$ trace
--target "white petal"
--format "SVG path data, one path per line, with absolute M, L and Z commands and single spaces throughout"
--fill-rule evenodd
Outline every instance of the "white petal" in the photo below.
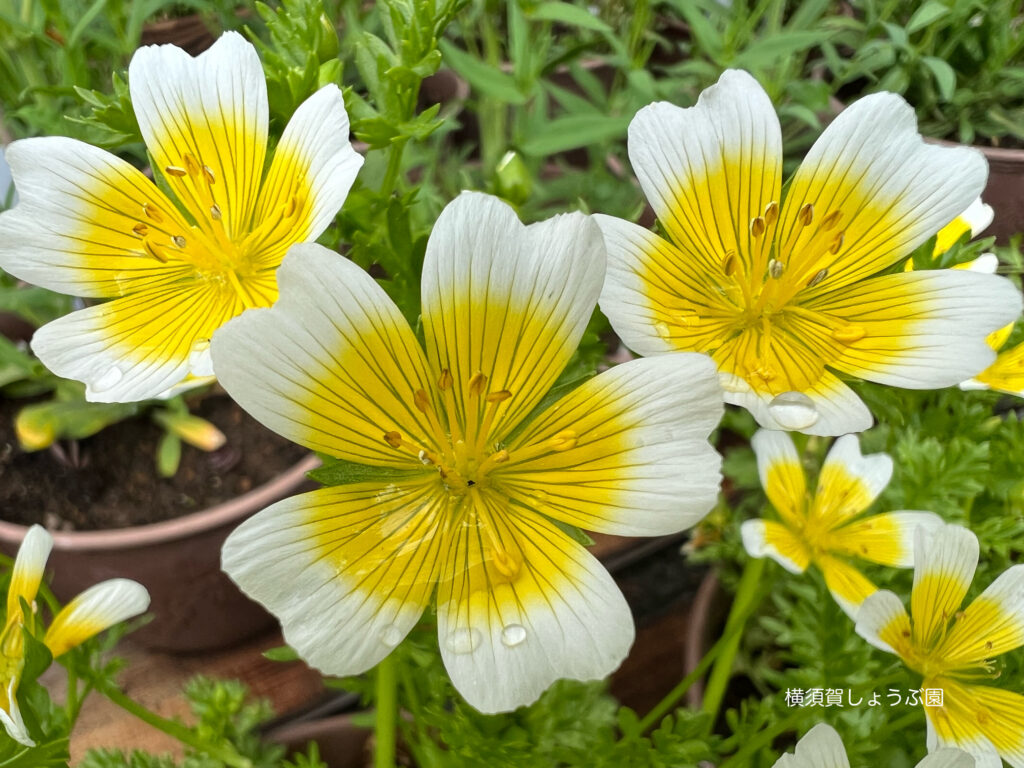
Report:
M 798 562 L 788 553 L 780 549 L 777 543 L 770 541 L 769 531 L 775 532 L 777 536 L 785 537 L 783 526 L 779 523 L 757 519 L 743 521 L 741 525 L 741 535 L 744 548 L 750 556 L 755 558 L 770 557 L 791 573 L 800 574 L 805 572 L 809 561 L 804 557 Z M 799 545 L 799 541 L 790 533 L 788 537 L 796 544 L 796 552 L 802 552 L 803 548 Z
M 892 630 L 898 624 L 909 624 L 909 618 L 903 604 L 895 594 L 887 590 L 880 590 L 863 601 L 856 617 L 856 633 L 877 648 L 894 654 L 898 652 L 889 641 Z
M 858 435 L 848 434 L 840 437 L 834 442 L 823 464 L 819 478 L 814 507 L 819 513 L 846 516 L 864 511 L 878 496 L 888 484 L 892 476 L 893 464 L 891 457 L 883 453 L 861 456 Z
M 99 633 L 121 622 L 145 612 L 149 606 L 150 598 L 146 589 L 141 584 L 128 579 L 118 578 L 102 582 L 91 587 L 76 597 L 59 612 L 47 630 L 44 641 L 55 658 Z
M 8 589 L 7 606 L 7 621 L 10 622 L 12 616 L 22 617 L 22 611 L 20 603 L 22 599 L 31 607 L 35 601 L 53 543 L 52 537 L 42 526 L 33 525 L 28 530 L 19 548 L 14 564 Z
M 10 712 L 6 712 L 0 707 L 0 723 L 11 738 L 23 745 L 29 747 L 35 746 L 35 742 L 29 735 L 17 702 L 17 679 L 11 679 L 8 684 L 7 693 L 10 704 Z
M 961 526 L 949 524 L 933 528 L 918 528 L 915 533 L 915 563 L 914 582 L 911 598 L 911 612 L 914 622 L 914 638 L 920 645 L 929 645 L 935 641 L 936 636 L 945 632 L 949 618 L 958 612 L 971 584 L 979 560 L 979 544 L 975 533 Z
M 795 756 L 805 765 L 809 768 L 849 768 L 849 763 L 843 743 L 835 729 L 826 724 L 822 723 L 813 727 L 798 743 L 795 750 Z
M 925 757 L 922 761 L 918 763 L 917 768 L 975 768 L 976 764 L 974 758 L 967 753 L 959 749 L 943 748 Z

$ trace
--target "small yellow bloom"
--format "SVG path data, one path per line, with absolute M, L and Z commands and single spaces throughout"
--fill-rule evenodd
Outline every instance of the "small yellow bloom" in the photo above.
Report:
M 962 212 L 936 234 L 936 242 L 933 251 L 933 256 L 937 258 L 948 251 L 967 233 L 972 239 L 990 225 L 994 217 L 994 212 L 992 208 L 978 197 Z M 912 268 L 912 262 L 908 261 L 907 269 Z M 961 268 L 970 268 L 966 265 L 957 265 Z
M 36 599 L 52 544 L 52 538 L 41 526 L 30 527 L 18 552 L 12 573 L 6 604 L 6 614 L 0 641 L 0 721 L 10 737 L 27 746 L 33 746 L 34 742 L 27 730 L 18 705 L 17 694 L 25 663 L 24 633 L 26 616 L 21 603 L 27 604 L 30 612 L 30 631 L 34 631 L 34 617 L 37 610 Z M 145 611 L 149 604 L 149 594 L 139 583 L 125 579 L 112 579 L 93 586 L 74 599 L 59 612 L 44 635 L 43 641 L 55 658 L 100 632 Z
M 809 730 L 796 746 L 795 753 L 782 755 L 772 768 L 851 768 L 843 743 L 835 729 L 823 722 Z M 975 761 L 966 753 L 957 749 L 944 749 L 926 757 L 918 763 L 916 768 L 975 768 Z
M 791 438 L 784 432 L 761 430 L 752 438 L 762 484 L 781 521 L 747 520 L 741 528 L 745 549 L 753 557 L 769 556 L 792 573 L 803 573 L 812 564 L 820 569 L 835 600 L 851 618 L 855 618 L 862 601 L 877 589 L 850 561 L 856 559 L 902 568 L 913 567 L 913 535 L 916 527 L 941 524 L 941 519 L 929 512 L 901 511 L 863 517 L 862 513 L 869 507 L 889 482 L 893 467 L 891 458 L 885 454 L 861 455 L 857 436 L 848 434 L 836 440 L 823 465 L 814 495 L 808 494 L 804 472 Z
M 62 293 L 109 300 L 72 313 L 40 328 L 32 340 L 32 349 L 54 373 L 86 383 L 86 399 L 105 402 L 128 402 L 167 395 L 194 384 L 213 380 L 208 348 L 214 330 L 249 307 L 267 307 L 277 299 L 276 269 L 290 245 L 318 238 L 340 208 L 362 162 L 349 143 L 349 125 L 340 89 L 327 85 L 298 107 L 266 167 L 269 113 L 266 83 L 256 50 L 237 33 L 227 33 L 196 59 L 174 46 L 148 46 L 135 53 L 128 70 L 132 103 L 156 173 L 163 179 L 169 194 L 126 161 L 95 147 L 64 137 L 33 138 L 11 143 L 7 153 L 20 203 L 0 217 L 0 267 L 17 277 Z
M 979 151 L 923 144 L 912 108 L 894 94 L 872 94 L 849 106 L 823 133 L 783 191 L 781 130 L 770 98 L 747 72 L 728 71 L 687 110 L 664 102 L 648 105 L 637 114 L 629 128 L 629 159 L 667 237 L 610 216 L 597 216 L 609 249 L 609 274 L 599 303 L 620 337 L 635 353 L 651 356 L 683 350 L 708 353 L 716 362 L 728 402 L 748 408 L 763 427 L 830 436 L 858 432 L 872 425 L 871 413 L 837 373 L 904 388 L 925 389 L 952 386 L 984 369 L 994 357 L 984 337 L 1021 314 L 1021 297 L 1009 280 L 960 270 L 885 273 L 975 201 L 986 181 L 986 163 Z
M 1024 342 L 999 353 L 994 363 L 971 379 L 960 384 L 961 389 L 967 390 L 978 389 L 990 389 L 1024 398 Z M 1003 334 L 1004 341 L 1007 334 Z M 998 342 L 999 338 L 992 341 Z
M 713 363 L 703 355 L 683 354 L 616 365 L 548 406 L 543 400 L 572 357 L 595 306 L 604 276 L 605 252 L 600 231 L 589 217 L 570 213 L 524 228 L 510 207 L 490 196 L 464 192 L 441 213 L 426 247 L 422 286 L 424 347 L 376 281 L 351 262 L 315 244 L 294 247 L 280 269 L 281 299 L 272 309 L 246 313 L 216 333 L 212 354 L 224 388 L 259 421 L 301 444 L 351 462 L 394 470 L 387 479 L 332 486 L 279 502 L 242 524 L 224 544 L 223 567 L 240 586 L 279 617 L 287 640 L 309 663 L 332 675 L 360 674 L 390 654 L 432 602 L 436 607 L 440 650 L 453 682 L 469 703 L 487 713 L 531 703 L 557 678 L 602 679 L 624 659 L 635 634 L 629 609 L 610 575 L 560 524 L 622 535 L 658 535 L 691 527 L 707 513 L 717 498 L 720 458 L 706 441 L 724 407 Z
M 975 534 L 961 526 L 945 525 L 930 529 L 918 529 L 915 540 L 916 562 L 909 616 L 898 596 L 883 590 L 865 600 L 857 619 L 857 632 L 876 647 L 899 656 L 907 666 L 923 677 L 922 688 L 942 691 L 942 706 L 926 706 L 929 753 L 940 747 L 958 747 L 975 757 L 977 768 L 1001 768 L 1003 758 L 1015 768 L 1024 767 L 1024 695 L 978 682 L 1000 676 L 993 659 L 1024 645 L 1024 565 L 1012 566 L 966 608 L 961 610 L 978 564 L 979 546 Z

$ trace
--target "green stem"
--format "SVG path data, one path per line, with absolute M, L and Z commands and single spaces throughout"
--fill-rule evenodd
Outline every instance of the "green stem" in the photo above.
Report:
M 403 140 L 392 145 L 388 150 L 388 162 L 383 181 L 380 188 L 380 194 L 382 198 L 386 199 L 390 197 L 396 189 L 397 184 L 401 170 L 401 163 L 406 141 Z
M 764 558 L 752 559 L 748 560 L 744 568 L 727 622 L 725 632 L 730 638 L 714 663 L 704 695 L 702 710 L 712 716 L 708 727 L 712 728 L 717 718 L 741 640 L 741 633 L 735 630 L 744 626 L 751 613 L 758 603 L 756 599 L 767 562 Z
M 113 684 L 97 681 L 96 689 L 112 702 L 144 722 L 215 760 L 222 762 L 230 768 L 253 768 L 252 761 L 241 755 L 230 745 L 215 745 L 207 743 L 188 728 L 180 723 L 162 717 L 144 707 L 126 695 Z
M 721 764 L 719 768 L 745 768 L 752 764 L 750 757 L 764 747 L 772 743 L 777 736 L 793 728 L 799 721 L 804 713 L 796 713 L 781 722 L 760 732 L 746 743 L 738 752 Z
M 397 695 L 398 679 L 397 663 L 393 652 L 387 656 L 377 667 L 376 688 L 376 711 L 374 768 L 394 768 L 395 764 L 398 711 L 398 699 Z

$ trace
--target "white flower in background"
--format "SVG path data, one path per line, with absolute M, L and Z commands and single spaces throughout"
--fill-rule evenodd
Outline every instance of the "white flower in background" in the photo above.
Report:
M 829 725 L 823 723 L 815 726 L 797 743 L 794 754 L 785 754 L 774 764 L 773 768 L 850 768 L 850 764 L 843 744 L 837 732 Z M 971 756 L 958 749 L 944 749 L 926 757 L 917 764 L 917 768 L 975 768 L 975 762 Z

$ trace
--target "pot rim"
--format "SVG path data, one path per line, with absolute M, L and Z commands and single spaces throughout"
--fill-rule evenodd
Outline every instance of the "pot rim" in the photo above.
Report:
M 966 144 L 946 139 L 940 139 L 931 137 L 927 137 L 926 142 L 949 147 L 967 147 L 975 149 L 981 152 L 990 160 L 1020 164 L 1024 164 L 1024 149 L 1020 148 L 996 147 L 977 144 Z
M 321 460 L 314 454 L 310 454 L 268 481 L 245 493 L 211 507 L 170 520 L 124 528 L 90 531 L 51 531 L 55 549 L 82 552 L 131 549 L 189 537 L 238 521 L 252 512 L 281 498 L 302 481 L 307 472 L 319 466 Z M 0 521 L 0 541 L 19 544 L 28 530 L 28 526 Z

